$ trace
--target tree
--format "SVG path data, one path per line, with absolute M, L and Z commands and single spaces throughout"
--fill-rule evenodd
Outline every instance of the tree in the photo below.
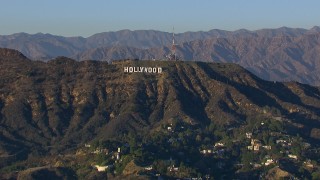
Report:
M 154 164 L 153 164 L 156 171 L 157 171 L 161 174 L 166 174 L 167 170 L 167 167 L 165 162 L 161 160 L 156 161 Z
M 221 126 L 221 129 L 218 129 L 214 131 L 214 134 L 217 139 L 224 139 L 222 138 L 226 137 L 226 133 L 222 128 Z
M 137 142 L 137 137 L 133 134 L 130 133 L 129 136 L 129 141 L 130 153 L 133 154 L 137 148 L 138 147 Z
M 292 149 L 291 149 L 293 154 L 298 155 L 296 156 L 301 156 L 302 148 L 302 140 L 298 134 L 298 137 L 293 141 L 292 145 Z
M 223 142 L 225 142 L 225 145 L 229 148 L 231 148 L 233 144 L 232 139 L 230 137 L 226 136 L 223 138 Z
M 108 162 L 108 158 L 105 154 L 101 153 L 99 154 L 97 154 L 94 159 L 96 159 L 94 160 L 98 163 L 96 164 L 103 165 L 104 162 Z
M 196 137 L 196 141 L 199 142 L 202 140 L 201 134 L 200 136 L 199 133 Z
M 94 149 L 98 148 L 100 145 L 100 141 L 99 140 L 95 140 L 92 142 L 92 146 L 90 146 Z
M 241 157 L 241 161 L 244 165 L 244 170 L 249 170 L 250 168 L 250 163 L 253 162 L 254 158 L 254 154 L 253 153 L 246 150 L 242 153 Z
M 270 136 L 268 135 L 270 134 L 265 131 L 263 131 L 262 135 L 262 139 L 264 144 L 268 144 Z
M 320 172 L 313 172 L 312 175 L 312 180 L 319 180 L 320 178 Z
M 235 157 L 239 157 L 240 153 L 239 149 L 235 146 L 232 148 L 232 156 Z
M 273 131 L 282 132 L 284 130 L 283 125 L 281 122 L 273 120 L 274 121 L 270 121 L 269 128 L 272 132 Z

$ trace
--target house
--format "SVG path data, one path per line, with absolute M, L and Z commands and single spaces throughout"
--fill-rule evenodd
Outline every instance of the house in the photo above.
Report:
M 251 146 L 247 146 L 247 148 L 248 150 L 259 151 L 261 146 L 262 146 L 260 141 L 256 139 L 251 139 Z
M 261 146 L 264 148 L 268 150 L 271 150 L 272 147 L 268 145 L 264 146 Z
M 288 154 L 288 156 L 289 158 L 297 160 L 298 159 L 297 155 Z
M 257 139 L 251 139 L 251 145 L 261 144 L 261 142 Z
M 274 160 L 272 159 L 267 159 L 265 163 L 263 164 L 266 166 L 270 166 L 268 165 L 274 164 Z
M 167 124 L 167 130 L 171 132 L 174 132 L 173 128 L 173 124 L 171 122 L 168 126 Z
M 280 140 L 276 140 L 276 144 L 283 143 L 287 143 L 287 141 L 286 140 L 278 139 Z
M 250 139 L 252 138 L 252 133 L 251 132 L 247 132 L 246 135 L 247 138 Z
M 312 160 L 306 160 L 308 161 L 304 161 L 304 163 L 303 163 L 305 167 L 312 169 L 314 168 L 314 166 L 311 161 Z
M 225 146 L 224 143 L 218 142 L 219 143 L 215 143 L 214 147 L 224 147 Z
M 148 171 L 154 170 L 153 169 L 153 167 L 152 166 L 148 166 L 148 167 L 143 168 Z
M 180 169 L 179 168 L 174 166 L 174 165 L 170 166 L 169 165 L 168 170 L 171 172 L 176 172 Z
M 205 150 L 201 150 L 200 153 L 203 154 L 212 154 L 214 152 L 210 149 L 203 149 Z
M 99 154 L 103 153 L 107 155 L 108 153 L 109 155 L 109 150 L 105 148 L 98 148 L 96 149 L 91 153 L 95 154 Z
M 96 169 L 99 171 L 97 172 L 102 172 L 106 171 L 109 167 L 110 166 L 102 166 L 97 165 L 93 166 L 97 168 Z
M 86 149 L 87 148 L 90 148 L 92 146 L 89 144 L 85 144 Z
M 203 154 L 207 154 L 207 150 L 201 150 L 200 153 Z
M 260 168 L 261 166 L 261 164 L 255 163 L 253 165 L 254 168 Z
M 98 148 L 91 153 L 96 154 L 100 154 L 102 152 L 100 148 L 99 150 Z
M 288 147 L 292 146 L 292 143 L 290 142 L 287 141 L 289 140 L 278 139 L 280 140 L 276 140 L 276 144 L 279 144 L 283 147 Z
M 254 145 L 253 146 L 253 150 L 255 151 L 259 151 L 260 149 L 260 145 L 258 144 Z
M 282 117 L 274 117 L 274 119 L 278 121 L 282 121 Z

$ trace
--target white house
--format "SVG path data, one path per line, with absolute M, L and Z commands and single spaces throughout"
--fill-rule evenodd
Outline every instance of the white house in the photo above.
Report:
M 148 171 L 154 170 L 153 169 L 153 167 L 152 166 L 148 166 L 148 167 L 143 168 Z
M 171 172 L 176 172 L 180 169 L 179 168 L 174 166 L 174 165 L 170 166 L 169 165 L 168 170 Z
M 90 148 L 92 146 L 89 144 L 85 144 L 86 149 L 87 148 Z
M 252 138 L 252 133 L 251 132 L 247 132 L 246 135 L 247 138 L 250 139 Z
M 265 145 L 267 146 L 261 146 L 264 148 L 268 150 L 271 150 L 273 148 L 269 145 Z
M 288 154 L 288 156 L 289 158 L 297 160 L 298 159 L 297 155 Z
M 267 160 L 264 164 L 265 166 L 269 166 L 269 165 L 274 163 L 274 160 L 272 159 L 267 159 Z
M 103 166 L 95 165 L 96 169 L 97 167 L 98 172 L 103 172 L 107 170 L 109 166 Z
M 215 143 L 214 147 L 224 147 L 225 146 L 224 143 L 218 142 L 219 143 Z

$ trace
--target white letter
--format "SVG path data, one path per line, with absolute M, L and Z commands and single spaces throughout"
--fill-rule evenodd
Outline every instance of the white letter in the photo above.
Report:
M 128 72 L 128 67 L 124 67 L 124 72 L 128 73 L 126 72 Z

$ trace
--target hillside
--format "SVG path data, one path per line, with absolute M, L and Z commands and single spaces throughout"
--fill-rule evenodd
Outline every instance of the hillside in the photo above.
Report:
M 87 143 L 96 140 L 115 140 L 119 141 L 127 135 L 132 133 L 146 137 L 151 136 L 164 126 L 171 123 L 181 123 L 194 128 L 199 128 L 203 131 L 211 125 L 223 129 L 235 128 L 239 129 L 253 120 L 259 122 L 263 119 L 272 122 L 280 119 L 284 125 L 286 135 L 298 135 L 315 147 L 319 146 L 320 120 L 320 88 L 294 82 L 285 83 L 264 81 L 238 65 L 225 63 L 185 62 L 151 61 L 120 61 L 110 64 L 106 62 L 92 61 L 77 61 L 62 57 L 57 58 L 48 62 L 31 61 L 16 51 L 3 48 L 0 53 L 0 126 L 0 166 L 4 167 L 16 161 L 34 157 L 63 154 L 73 152 Z M 123 69 L 128 66 L 143 67 L 163 67 L 162 74 L 134 73 L 124 73 Z
M 194 41 L 183 43 L 177 47 L 177 53 L 183 60 L 188 61 L 222 62 L 235 63 L 240 65 L 248 69 L 256 75 L 264 79 L 272 81 L 296 81 L 314 85 L 319 85 L 320 81 L 320 75 L 318 72 L 320 68 L 320 60 L 318 55 L 320 51 L 320 33 L 314 34 L 302 35 L 298 37 L 290 36 L 264 37 L 266 36 L 248 37 L 224 38 L 216 38 Z M 109 61 L 128 58 L 149 59 L 163 59 L 170 51 L 168 47 L 146 49 L 142 49 L 123 47 L 114 47 L 110 48 L 98 48 L 85 51 L 73 57 L 82 60 L 95 59 L 105 61 Z

